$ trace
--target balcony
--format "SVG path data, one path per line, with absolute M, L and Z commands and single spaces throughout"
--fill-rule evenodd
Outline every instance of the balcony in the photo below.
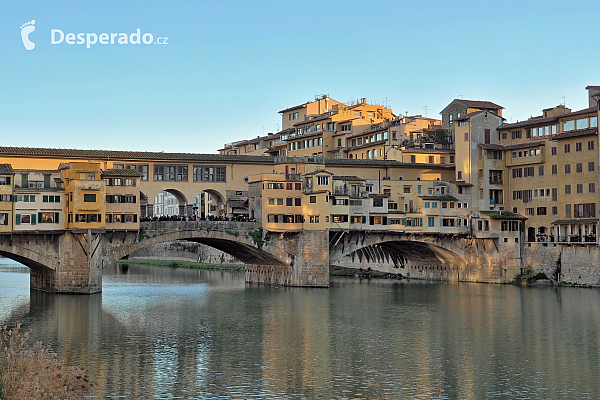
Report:
M 285 180 L 287 181 L 300 182 L 302 179 L 301 174 L 297 174 L 293 173 L 294 174 L 285 174 Z
M 489 184 L 499 185 L 503 185 L 503 179 L 500 177 L 490 177 L 489 180 Z

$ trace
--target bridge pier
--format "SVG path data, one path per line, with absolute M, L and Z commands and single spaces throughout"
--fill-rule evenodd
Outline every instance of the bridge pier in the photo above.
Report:
M 94 248 L 93 234 L 88 231 L 84 233 L 68 232 L 56 238 L 58 249 L 55 262 L 44 267 L 30 266 L 30 289 L 49 292 L 90 294 L 102 291 L 102 273 L 101 266 L 96 265 L 98 260 L 94 260 L 92 256 Z

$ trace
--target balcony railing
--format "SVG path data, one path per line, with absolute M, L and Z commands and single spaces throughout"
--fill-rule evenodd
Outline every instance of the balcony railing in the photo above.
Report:
M 489 182 L 490 184 L 501 185 L 503 184 L 503 179 L 501 178 L 489 178 Z
M 285 180 L 287 181 L 291 181 L 298 182 L 302 180 L 301 175 L 302 174 L 285 174 Z

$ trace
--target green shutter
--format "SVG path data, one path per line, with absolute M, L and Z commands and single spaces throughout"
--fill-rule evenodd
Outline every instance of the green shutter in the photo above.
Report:
M 60 213 L 58 212 L 53 213 L 55 214 L 55 219 L 54 219 L 57 224 L 59 223 L 59 217 Z
M 134 214 L 133 217 L 133 222 L 136 223 L 137 223 L 137 214 Z
M 31 225 L 36 225 L 36 216 L 37 215 L 33 214 L 31 216 Z
M 384 216 L 383 219 L 383 225 L 388 225 L 388 220 L 386 216 Z
M 47 195 L 43 195 L 43 202 L 46 203 L 48 202 L 48 197 Z
M 22 224 L 21 223 L 21 214 L 16 214 L 15 224 L 18 225 Z
M 101 223 L 103 222 L 102 215 L 103 214 L 97 214 L 97 220 L 100 224 Z
M 364 225 L 366 222 L 366 216 L 362 216 L 362 219 L 361 220 Z
M 370 225 L 374 225 L 374 218 L 375 217 L 371 216 L 369 218 L 369 223 Z
M 38 212 L 38 221 L 40 221 L 40 223 L 43 221 L 42 214 L 41 212 Z
M 402 223 L 405 227 L 407 223 L 407 218 L 402 218 Z
M 135 188 L 136 184 L 136 179 L 133 179 L 133 185 Z

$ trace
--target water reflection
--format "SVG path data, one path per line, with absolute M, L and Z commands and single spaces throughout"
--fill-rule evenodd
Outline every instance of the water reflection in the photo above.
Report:
M 330 289 L 274 288 L 244 285 L 244 274 L 133 266 L 105 270 L 104 293 L 87 296 L 55 295 L 28 291 L 28 277 L 17 267 L 0 267 L 0 310 L 3 322 L 20 320 L 33 329 L 33 337 L 50 345 L 71 364 L 85 366 L 96 383 L 95 395 L 101 398 L 356 398 L 599 398 L 600 388 L 596 373 L 600 358 L 600 290 L 561 288 L 525 288 L 499 285 L 453 284 L 376 280 L 334 279 Z

